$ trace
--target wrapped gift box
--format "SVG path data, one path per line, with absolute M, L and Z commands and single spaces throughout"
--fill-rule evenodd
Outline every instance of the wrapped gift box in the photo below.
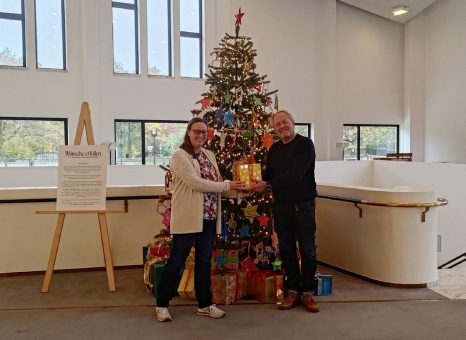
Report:
M 238 250 L 214 249 L 211 262 L 212 264 L 212 274 L 215 275 L 220 273 L 222 274 L 226 271 L 236 271 L 238 268 Z
M 146 262 L 144 266 L 144 281 L 146 285 L 148 291 L 149 291 L 155 296 L 156 296 L 158 284 L 159 284 L 161 277 L 165 264 L 150 262 Z
M 315 273 L 314 280 L 315 286 L 313 294 L 316 296 L 323 296 L 332 294 L 332 283 L 333 279 L 332 275 L 319 273 Z
M 184 269 L 178 289 L 179 296 L 183 299 L 195 299 L 194 278 L 194 269 Z
M 284 280 L 283 275 L 279 275 L 269 271 L 260 271 L 254 273 L 252 279 L 248 283 L 248 294 L 252 293 L 255 298 L 260 301 L 267 303 L 273 303 L 278 300 L 283 299 L 284 295 Z
M 194 269 L 195 263 L 195 249 L 196 248 L 192 247 L 188 256 L 185 262 L 185 269 Z
M 216 304 L 230 304 L 236 301 L 236 278 L 235 274 L 228 274 L 222 275 L 219 274 L 211 276 L 211 280 L 212 302 Z
M 247 282 L 247 277 L 246 273 L 239 270 L 235 270 L 237 271 L 230 271 L 226 273 L 235 276 L 236 287 L 235 294 L 235 300 L 238 300 L 249 295 L 247 291 L 248 287 Z
M 233 176 L 234 180 L 242 181 L 244 184 L 246 189 L 250 189 L 253 185 L 255 180 L 262 180 L 261 173 L 261 166 L 259 163 L 247 164 L 243 164 L 235 164 L 234 167 Z

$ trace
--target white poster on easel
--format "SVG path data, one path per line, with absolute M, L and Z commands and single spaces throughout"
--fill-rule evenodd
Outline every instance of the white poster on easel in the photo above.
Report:
M 57 192 L 57 210 L 61 211 L 72 210 L 106 210 L 106 188 L 107 166 L 107 148 L 103 145 L 70 145 L 68 146 L 60 146 L 59 151 L 58 185 Z

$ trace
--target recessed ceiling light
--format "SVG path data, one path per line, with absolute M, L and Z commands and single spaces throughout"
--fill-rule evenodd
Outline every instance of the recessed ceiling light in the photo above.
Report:
M 409 7 L 405 6 L 397 6 L 392 9 L 392 12 L 394 16 L 397 16 L 405 14 L 409 11 Z

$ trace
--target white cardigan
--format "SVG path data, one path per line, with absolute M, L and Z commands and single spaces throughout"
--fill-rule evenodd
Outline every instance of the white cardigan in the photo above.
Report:
M 170 232 L 174 234 L 201 232 L 203 228 L 204 196 L 204 192 L 217 192 L 218 193 L 216 233 L 221 234 L 221 206 L 220 193 L 224 193 L 230 189 L 230 184 L 227 182 L 215 182 L 201 178 L 201 173 L 198 161 L 194 159 L 192 155 L 182 149 L 178 149 L 172 156 L 170 163 L 170 167 L 173 177 L 173 190 L 171 200 L 171 209 Z M 220 174 L 215 156 L 211 151 L 202 148 L 202 150 L 215 168 L 220 179 Z

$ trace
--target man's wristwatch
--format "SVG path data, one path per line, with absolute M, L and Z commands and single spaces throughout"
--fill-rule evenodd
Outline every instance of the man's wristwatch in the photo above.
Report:
M 271 184 L 267 182 L 265 187 L 267 191 L 271 191 L 272 189 L 272 185 Z

